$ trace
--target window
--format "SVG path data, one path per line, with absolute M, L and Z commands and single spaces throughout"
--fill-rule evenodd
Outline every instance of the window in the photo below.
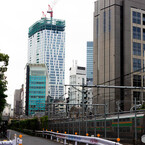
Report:
M 141 28 L 133 26 L 133 39 L 136 39 L 141 40 Z
M 141 87 L 141 75 L 133 75 L 133 86 L 140 87 Z
M 143 29 L 143 41 L 145 41 L 145 29 Z
M 133 11 L 132 13 L 133 17 L 132 15 L 133 21 L 133 23 L 140 24 L 141 24 L 141 14 L 138 12 Z
M 145 14 L 143 14 L 143 25 L 145 25 Z
M 145 56 L 144 54 L 145 52 L 145 44 L 143 44 L 143 56 Z
M 145 72 L 145 60 L 143 58 L 143 72 Z
M 133 58 L 133 71 L 141 71 L 141 59 L 139 59 Z
M 135 97 L 136 99 L 136 103 L 139 104 L 140 104 L 140 99 L 141 93 L 139 92 L 133 92 L 133 104 L 135 104 Z
M 143 87 L 145 87 L 145 76 L 143 76 Z
M 141 56 L 141 44 L 139 43 L 133 42 L 133 55 Z

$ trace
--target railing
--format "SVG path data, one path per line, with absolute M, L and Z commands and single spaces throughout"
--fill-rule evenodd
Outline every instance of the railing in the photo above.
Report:
M 63 139 L 64 144 L 67 144 L 67 140 L 72 141 L 76 142 L 75 143 L 75 145 L 77 145 L 78 142 L 82 143 L 86 143 L 86 145 L 90 144 L 103 145 L 122 145 L 119 143 L 115 142 L 104 139 L 103 139 L 96 137 L 81 136 L 79 135 L 66 134 L 53 132 L 49 131 L 36 131 L 36 134 L 42 135 L 43 137 L 47 137 L 49 135 L 52 141 L 54 137 L 55 139 L 56 137 L 57 143 L 59 139 Z
M 0 141 L 0 145 L 22 145 L 22 135 L 19 135 L 19 137 L 16 136 L 16 133 L 13 140 L 5 141 Z M 10 139 L 10 130 L 8 130 L 7 133 L 7 138 Z

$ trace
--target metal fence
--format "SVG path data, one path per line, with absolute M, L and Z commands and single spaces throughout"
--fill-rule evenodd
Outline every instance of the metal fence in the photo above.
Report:
M 48 119 L 49 117 L 48 124 L 48 129 L 56 132 L 58 131 L 63 133 L 66 132 L 69 134 L 75 134 L 76 131 L 79 135 L 84 135 L 88 133 L 89 135 L 93 135 L 96 137 L 98 133 L 104 138 L 108 138 L 113 139 L 117 138 L 135 140 L 140 140 L 140 136 L 143 135 L 145 127 L 143 122 L 144 118 L 144 112 L 145 110 L 137 110 L 137 104 L 131 111 L 121 112 L 120 112 L 118 107 L 118 112 L 111 113 L 107 113 L 107 105 L 101 104 L 93 104 L 92 106 L 92 110 L 87 109 L 89 105 L 85 105 L 83 106 L 87 108 L 85 110 L 84 108 L 84 113 L 81 104 L 63 104 L 53 103 L 48 105 Z M 64 105 L 65 110 L 63 111 L 57 111 L 55 108 L 60 105 Z M 97 111 L 97 106 L 101 107 L 104 111 L 104 113 L 102 114 L 98 114 Z
M 90 144 L 105 145 L 122 145 L 119 143 L 103 139 L 96 137 L 90 137 L 86 136 L 74 135 L 70 134 L 58 133 L 50 131 L 36 131 L 37 136 L 38 134 L 43 136 L 44 137 L 50 136 L 51 140 L 53 140 L 55 138 L 57 141 L 58 143 L 59 139 L 63 139 L 63 143 L 66 145 L 68 140 L 71 141 L 75 142 L 75 145 L 77 145 L 78 141 L 80 143 L 85 143 L 86 145 Z

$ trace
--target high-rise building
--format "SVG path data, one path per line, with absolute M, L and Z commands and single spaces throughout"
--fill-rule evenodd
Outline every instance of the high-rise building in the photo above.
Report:
M 37 114 L 39 113 L 44 115 L 46 111 L 46 102 L 48 95 L 48 77 L 47 66 L 46 68 L 45 64 L 27 64 L 26 67 L 26 73 L 25 94 L 26 92 L 25 96 L 26 100 L 25 107 L 25 114 L 28 115 Z
M 100 84 L 104 85 L 121 86 L 136 86 L 141 87 L 145 86 L 145 76 L 143 68 L 144 66 L 144 61 L 145 39 L 145 0 L 99 0 L 95 2 L 94 23 L 94 58 L 93 81 L 94 85 Z M 143 90 L 139 89 L 116 89 L 110 88 L 112 89 L 106 88 L 102 89 L 98 88 L 99 89 L 94 89 L 93 95 L 95 95 L 94 99 L 94 103 L 108 104 L 108 111 L 111 112 L 117 111 L 117 101 L 120 101 L 121 105 L 120 104 L 121 110 L 130 110 L 131 107 L 134 106 L 134 101 L 136 97 L 138 103 L 142 103 L 145 98 L 145 94 Z
M 87 56 L 87 62 L 86 66 L 87 72 L 87 84 L 89 85 L 93 85 L 93 42 L 92 41 L 88 41 L 87 44 L 87 54 L 86 52 Z
M 87 50 L 86 55 L 87 53 L 86 69 L 87 73 L 86 77 L 87 77 L 86 81 L 87 85 L 93 85 L 93 42 L 92 41 L 88 41 L 87 44 Z M 92 105 L 91 107 L 93 95 L 93 88 L 88 88 L 87 91 L 87 97 L 88 109 L 89 107 L 91 113 L 92 110 Z
M 73 63 L 73 65 L 70 69 L 70 73 L 69 84 L 71 85 L 75 85 L 73 86 L 71 86 L 69 89 L 69 104 L 81 104 L 82 100 L 82 84 L 84 79 L 84 85 L 86 82 L 86 68 L 84 67 L 78 66 L 76 61 L 75 66 Z M 79 86 L 75 86 L 76 85 L 81 85 Z M 81 105 L 76 105 L 79 106 Z
M 29 36 L 28 49 L 28 63 L 42 64 L 46 64 L 48 70 L 49 80 L 49 84 L 48 82 L 49 88 L 49 96 L 56 98 L 60 98 L 64 94 L 64 90 L 65 70 L 65 21 L 61 20 L 53 19 L 54 18 L 49 19 L 45 17 L 33 24 L 29 29 L 28 38 Z
M 24 86 L 22 85 L 21 89 L 16 89 L 14 93 L 14 117 L 19 117 L 19 116 L 24 114 Z

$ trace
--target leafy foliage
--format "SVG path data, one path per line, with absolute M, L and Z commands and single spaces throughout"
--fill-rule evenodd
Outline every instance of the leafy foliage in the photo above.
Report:
M 21 131 L 26 133 L 28 133 L 24 131 L 28 130 L 26 131 L 34 130 L 32 131 L 43 129 L 43 128 L 46 129 L 48 128 L 48 116 L 43 116 L 45 117 L 37 118 L 36 117 L 32 119 L 19 120 L 21 121 L 17 120 L 12 120 L 10 125 L 9 126 L 10 128 L 16 130 Z
M 11 129 L 26 133 L 27 134 L 34 135 L 34 131 L 37 130 L 41 129 L 40 128 L 40 124 L 39 119 L 35 117 L 36 118 L 31 119 L 19 120 L 12 120 L 10 126 L 9 124 L 9 128 L 11 128 Z
M 44 129 L 48 128 L 48 116 L 45 116 L 40 118 L 41 129 L 43 129 L 44 127 Z
M 5 94 L 5 92 L 7 89 L 7 83 L 6 78 L 4 74 L 7 70 L 7 68 L 9 60 L 9 56 L 5 54 L 1 53 L 0 54 L 0 114 L 1 114 L 5 106 L 6 100 L 4 99 L 8 96 Z

